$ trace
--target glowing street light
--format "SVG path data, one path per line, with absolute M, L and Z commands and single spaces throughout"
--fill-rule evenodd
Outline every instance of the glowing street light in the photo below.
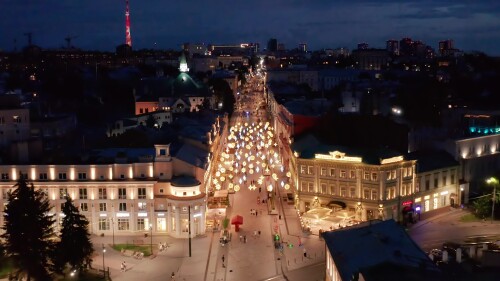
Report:
M 492 202 L 492 222 L 493 224 L 494 216 L 495 198 L 496 192 L 496 188 L 499 183 L 499 181 L 498 179 L 494 177 L 490 177 L 490 178 L 486 180 L 487 184 L 489 185 L 493 185 Z

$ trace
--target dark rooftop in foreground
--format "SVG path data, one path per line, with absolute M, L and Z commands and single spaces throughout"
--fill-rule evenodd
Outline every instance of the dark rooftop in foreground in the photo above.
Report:
M 325 232 L 323 236 L 324 240 L 342 280 L 357 280 L 362 276 L 364 281 L 395 280 L 442 280 L 441 272 L 437 267 L 409 236 L 404 229 L 393 220 L 371 221 L 356 226 L 338 230 Z M 402 275 L 398 274 L 400 270 Z M 404 278 L 411 277 L 411 279 Z
M 419 173 L 431 171 L 443 168 L 455 166 L 460 166 L 459 162 L 454 159 L 452 155 L 451 155 L 445 151 L 439 150 L 427 150 L 425 151 L 418 151 L 412 152 L 406 155 L 405 158 L 413 160 L 417 160 L 416 172 Z

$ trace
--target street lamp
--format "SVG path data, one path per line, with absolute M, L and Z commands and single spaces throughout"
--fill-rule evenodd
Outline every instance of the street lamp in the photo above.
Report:
M 153 228 L 151 223 L 149 227 L 150 231 L 150 247 L 151 255 L 153 255 L 153 250 L 152 241 L 153 237 L 152 230 Z
M 105 256 L 104 258 L 106 250 L 104 244 L 102 244 L 102 249 L 103 265 L 103 275 L 105 280 L 106 278 L 105 262 Z
M 112 240 L 113 246 L 115 246 L 115 242 L 114 229 L 114 219 L 112 216 L 111 220 L 112 224 Z
M 489 185 L 493 185 L 492 202 L 492 222 L 493 224 L 494 216 L 495 198 L 496 192 L 496 187 L 499 183 L 499 181 L 498 179 L 494 177 L 490 177 L 490 178 L 486 180 L 487 184 Z

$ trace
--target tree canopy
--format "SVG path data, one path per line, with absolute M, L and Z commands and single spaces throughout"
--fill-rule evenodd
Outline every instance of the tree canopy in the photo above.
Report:
M 81 270 L 85 268 L 85 265 L 89 262 L 93 252 L 93 248 L 88 229 L 88 220 L 79 212 L 78 208 L 74 206 L 72 199 L 68 196 L 65 203 L 63 204 L 62 209 L 64 216 L 62 223 L 61 235 L 60 236 L 60 241 L 57 245 L 57 266 L 59 270 L 64 269 L 64 267 L 67 263 L 72 269 L 77 269 Z
M 16 189 L 12 192 L 8 194 L 8 203 L 5 209 L 4 218 L 4 224 L 3 228 L 5 232 L 2 236 L 5 241 L 5 247 L 7 251 L 7 255 L 12 259 L 14 265 L 18 270 L 18 274 L 26 275 L 27 280 L 51 280 L 51 275 L 49 270 L 53 264 L 50 258 L 54 250 L 54 244 L 52 239 L 54 235 L 53 227 L 54 219 L 50 214 L 51 208 L 47 195 L 41 190 L 35 190 L 33 184 L 28 184 L 25 179 L 21 176 L 16 185 Z

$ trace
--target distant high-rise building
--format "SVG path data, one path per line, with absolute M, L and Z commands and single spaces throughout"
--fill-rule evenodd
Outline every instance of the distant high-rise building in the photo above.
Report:
M 412 39 L 410 38 L 402 38 L 399 43 L 399 50 L 401 55 L 410 55 L 410 56 L 414 55 L 413 45 L 414 43 Z
M 360 43 L 357 45 L 357 49 L 360 50 L 365 50 L 369 48 L 369 47 L 368 43 L 362 42 L 364 43 Z
M 285 44 L 283 43 L 278 43 L 277 48 L 278 51 L 285 51 Z
M 448 39 L 439 42 L 439 52 L 441 56 L 449 55 L 450 51 L 454 50 L 453 41 L 454 40 Z
M 277 39 L 273 38 L 271 38 L 268 42 L 267 47 L 267 51 L 272 52 L 276 52 L 278 49 L 278 43 Z
M 399 55 L 399 41 L 391 39 L 386 41 L 386 50 L 393 55 Z
M 350 52 L 348 48 L 344 47 L 339 47 L 341 48 L 335 48 L 337 49 L 333 50 L 335 56 L 349 56 L 350 54 Z
M 305 43 L 299 43 L 299 47 L 298 45 L 299 51 L 306 52 L 307 52 L 307 44 Z
M 187 53 L 191 57 L 195 54 L 200 55 L 204 55 L 207 51 L 207 47 L 202 43 L 184 43 L 182 46 L 182 48 L 186 54 Z
M 129 6 L 129 2 L 130 1 L 126 0 L 126 4 L 125 19 L 126 38 L 126 40 L 125 44 L 126 44 L 131 47 L 132 45 L 131 35 L 130 28 L 130 19 Z

